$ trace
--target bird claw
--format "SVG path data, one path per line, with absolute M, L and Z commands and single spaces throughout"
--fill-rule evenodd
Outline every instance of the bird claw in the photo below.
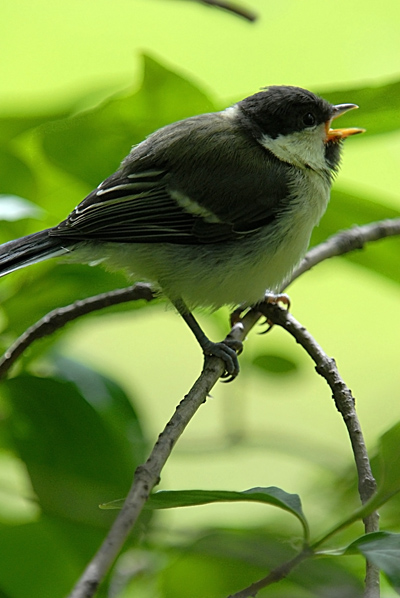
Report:
M 260 322 L 260 326 L 263 326 L 268 325 L 268 327 L 264 330 L 260 332 L 259 332 L 256 334 L 263 335 L 267 333 L 271 330 L 274 325 L 273 322 L 266 317 L 265 318 L 264 322 Z
M 272 294 L 266 294 L 264 300 L 267 304 L 274 304 L 276 305 L 280 303 L 284 304 L 289 311 L 291 304 L 291 302 L 290 297 L 285 293 L 274 294 L 270 293 Z
M 232 329 L 236 324 L 240 322 L 243 313 L 249 307 L 245 304 L 242 304 L 233 311 L 230 315 L 230 325 Z
M 279 294 L 266 294 L 265 297 L 264 302 L 268 304 L 272 304 L 277 305 L 281 303 L 285 305 L 287 310 L 289 310 L 291 305 L 291 301 L 289 296 L 284 293 Z M 274 323 L 266 317 L 264 322 L 259 325 L 264 326 L 268 323 L 268 328 L 257 334 L 263 335 L 269 332 L 273 327 Z
M 225 365 L 225 370 L 221 377 L 224 382 L 230 382 L 236 378 L 239 372 L 239 365 L 237 355 L 241 353 L 243 349 L 243 345 L 241 341 L 229 338 L 217 343 L 210 341 L 203 347 L 203 351 L 206 356 L 212 355 L 223 360 Z

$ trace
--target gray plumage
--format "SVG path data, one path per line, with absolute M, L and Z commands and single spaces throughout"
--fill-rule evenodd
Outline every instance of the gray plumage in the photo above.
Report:
M 0 275 L 51 257 L 64 255 L 75 261 L 87 262 L 102 261 L 107 267 L 126 270 L 134 278 L 148 280 L 163 291 L 183 313 L 197 304 L 217 308 L 225 304 L 254 304 L 262 299 L 266 291 L 276 292 L 306 251 L 313 227 L 318 223 L 327 206 L 332 179 L 339 165 L 341 142 L 346 136 L 362 131 L 358 129 L 329 130 L 331 120 L 355 105 L 333 106 L 310 92 L 295 87 L 271 87 L 240 102 L 222 112 L 196 116 L 161 128 L 134 148 L 122 163 L 119 170 L 104 181 L 78 205 L 66 219 L 55 227 L 0 246 Z

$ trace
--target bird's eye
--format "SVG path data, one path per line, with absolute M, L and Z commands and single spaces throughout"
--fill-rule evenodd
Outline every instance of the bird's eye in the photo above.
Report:
M 315 116 L 311 113 L 309 112 L 304 115 L 302 119 L 303 123 L 306 127 L 311 127 L 315 124 L 316 120 Z

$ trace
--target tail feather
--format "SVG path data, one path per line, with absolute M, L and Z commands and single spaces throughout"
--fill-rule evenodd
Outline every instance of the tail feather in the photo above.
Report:
M 6 243 L 0 246 L 0 276 L 3 276 L 13 271 L 47 259 L 67 253 L 69 250 L 65 243 L 56 237 L 48 236 L 51 229 L 47 229 Z

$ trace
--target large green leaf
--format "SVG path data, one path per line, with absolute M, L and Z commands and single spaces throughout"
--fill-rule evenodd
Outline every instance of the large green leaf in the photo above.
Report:
M 400 534 L 385 532 L 377 532 L 364 535 L 352 543 L 343 554 L 355 554 L 360 553 L 365 556 L 368 560 L 384 572 L 391 584 L 398 594 L 400 594 Z
M 0 194 L 8 194 L 19 195 L 24 197 L 31 196 L 36 189 L 36 182 L 34 174 L 28 165 L 19 157 L 10 151 L 0 147 Z
M 275 506 L 293 514 L 299 520 L 303 527 L 305 538 L 308 538 L 309 531 L 307 521 L 302 510 L 301 502 L 298 495 L 288 493 L 281 489 L 276 487 L 269 487 L 263 488 L 259 487 L 250 489 L 242 492 L 213 490 L 194 490 L 172 491 L 161 491 L 153 493 L 146 504 L 146 508 L 151 509 L 162 509 L 193 506 L 224 502 L 257 502 Z M 101 506 L 106 509 L 121 508 L 124 500 L 118 500 Z
M 399 422 L 381 436 L 379 441 L 378 458 L 380 461 L 380 470 L 378 480 L 378 489 L 376 497 L 373 500 L 377 508 L 400 491 L 400 470 L 398 457 L 400 453 L 400 422 Z
M 82 523 L 76 524 L 70 521 L 42 516 L 39 521 L 23 525 L 13 526 L 0 525 L 0 598 L 15 598 L 38 597 L 43 598 L 64 598 L 80 575 L 83 569 L 99 545 L 104 535 L 104 530 L 86 525 Z
M 96 108 L 66 119 L 60 120 L 42 128 L 43 147 L 47 156 L 58 166 L 94 187 L 103 179 L 117 169 L 122 159 L 129 153 L 131 146 L 143 140 L 149 133 L 162 126 L 197 113 L 214 111 L 214 106 L 204 93 L 184 78 L 162 66 L 150 57 L 144 55 L 144 73 L 142 85 L 139 91 L 109 99 Z
M 363 505 L 355 510 L 336 525 L 325 535 L 314 543 L 313 548 L 316 549 L 328 539 L 355 522 L 363 519 L 368 515 L 377 510 L 383 505 L 400 492 L 400 470 L 397 456 L 400 450 L 400 421 L 381 437 L 379 443 L 378 458 L 380 465 L 377 477 L 378 481 L 376 493 Z M 323 551 L 324 554 L 334 554 L 339 555 L 344 553 L 346 549 L 340 549 L 328 551 Z
M 127 493 L 135 468 L 143 459 L 143 438 L 134 412 L 120 390 L 116 393 L 116 387 L 93 373 L 87 377 L 81 368 L 78 375 L 75 370 L 71 377 L 79 380 L 79 386 L 61 379 L 41 378 L 25 375 L 4 382 L 2 387 L 12 406 L 12 414 L 9 419 L 9 429 L 13 442 L 26 465 L 41 508 L 46 512 L 63 518 L 94 525 L 107 525 L 110 521 L 97 507 L 105 500 Z M 123 416 L 126 420 L 125 425 L 116 426 Z M 82 395 L 82 388 L 90 398 L 90 402 Z M 128 434 L 136 434 L 134 443 Z
M 71 112 L 70 107 L 56 111 L 53 110 L 47 113 L 37 114 L 24 114 L 9 116 L 0 116 L 0 144 L 6 145 L 7 143 L 23 133 L 29 130 L 37 127 L 48 121 L 64 118 Z
M 145 460 L 147 453 L 147 444 L 139 418 L 132 403 L 133 397 L 129 397 L 120 385 L 109 378 L 73 360 L 57 356 L 53 361 L 57 378 L 73 382 L 79 390 L 84 398 L 95 410 L 112 430 L 115 438 L 124 440 L 120 450 L 128 451 L 128 456 L 134 468 Z M 129 473 L 133 476 L 133 469 Z
M 62 598 L 70 588 L 72 580 L 79 575 L 78 562 L 71 551 L 66 550 L 65 541 L 61 534 L 57 534 L 48 522 L 43 521 L 15 527 L 0 526 L 0 557 L 2 565 L 0 569 L 0 586 L 10 598 L 23 598 L 27 596 L 40 596 L 44 598 Z
M 368 136 L 378 134 L 391 132 L 400 129 L 400 81 L 396 81 L 381 85 L 372 85 L 364 87 L 345 88 L 341 90 L 322 92 L 321 95 L 334 104 L 349 103 L 354 103 L 359 105 L 360 109 L 358 113 L 351 112 L 340 118 L 340 127 L 353 126 L 363 127 L 367 129 Z
M 171 559 L 159 577 L 159 582 L 163 598 L 187 598 L 187 587 L 191 587 L 190 598 L 220 598 L 236 592 L 263 577 L 273 569 L 293 558 L 296 553 L 292 536 L 281 535 L 276 531 L 270 534 L 260 529 L 219 529 L 198 534 L 195 541 L 186 540 L 187 534 L 182 537 L 180 546 L 176 541 L 172 552 L 176 558 Z M 362 585 L 355 574 L 343 559 L 325 558 L 307 560 L 291 571 L 290 575 L 279 583 L 259 594 L 276 598 L 310 598 L 310 596 L 340 596 L 340 598 L 361 598 L 363 594 Z M 191 583 L 194 578 L 197 583 Z

